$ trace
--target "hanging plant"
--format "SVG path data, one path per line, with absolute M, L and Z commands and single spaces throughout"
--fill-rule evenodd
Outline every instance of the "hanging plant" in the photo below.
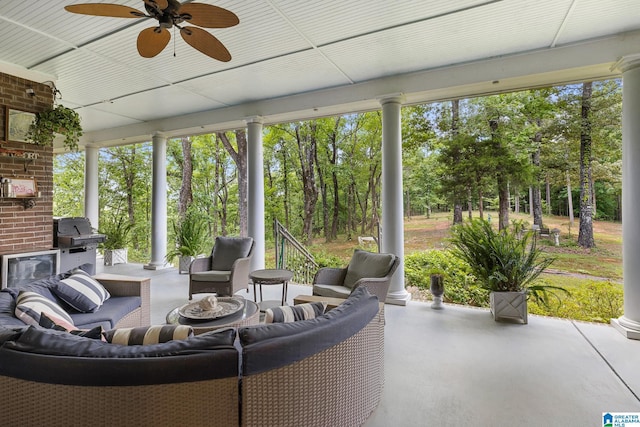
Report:
M 52 108 L 42 112 L 37 113 L 34 121 L 30 126 L 26 137 L 38 145 L 51 145 L 56 134 L 61 134 L 64 138 L 63 144 L 68 150 L 77 151 L 79 139 L 83 133 L 79 114 L 74 110 L 61 105 L 57 105 Z

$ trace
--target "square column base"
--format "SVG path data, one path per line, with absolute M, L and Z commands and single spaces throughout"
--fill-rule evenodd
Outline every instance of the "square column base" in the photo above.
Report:
M 158 270 L 171 268 L 172 266 L 168 264 L 151 264 L 151 263 L 143 266 L 144 269 L 147 270 Z
M 411 298 L 411 294 L 407 292 L 403 288 L 404 292 L 403 293 L 389 294 L 387 296 L 385 302 L 385 304 L 404 306 L 406 306 L 409 300 L 410 302 Z
M 612 319 L 610 323 L 616 329 L 624 336 L 629 339 L 640 340 L 640 332 L 638 331 L 632 330 L 621 325 L 618 319 Z

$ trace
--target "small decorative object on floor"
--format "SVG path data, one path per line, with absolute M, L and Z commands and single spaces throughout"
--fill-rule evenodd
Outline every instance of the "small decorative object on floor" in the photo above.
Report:
M 443 274 L 430 274 L 430 291 L 433 297 L 433 302 L 431 306 L 432 309 L 443 309 L 442 299 L 444 292 Z

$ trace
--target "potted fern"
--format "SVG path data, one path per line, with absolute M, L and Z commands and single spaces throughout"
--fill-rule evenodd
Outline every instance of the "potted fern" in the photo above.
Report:
M 541 284 L 536 281 L 541 273 L 553 262 L 553 258 L 543 256 L 542 251 L 536 246 L 536 235 L 530 232 L 524 233 L 519 239 L 517 231 L 506 229 L 495 231 L 489 222 L 479 219 L 455 226 L 452 230 L 451 242 L 453 255 L 467 263 L 482 288 L 490 292 L 490 308 L 495 320 L 515 320 L 527 324 L 527 298 L 531 297 L 544 304 L 548 303 L 549 294 L 556 290 L 567 292 L 562 288 Z
M 174 258 L 178 257 L 179 273 L 188 273 L 191 263 L 196 257 L 202 253 L 207 242 L 207 229 L 204 221 L 196 212 L 189 210 L 182 218 L 172 224 L 174 242 L 174 246 L 169 250 L 166 256 L 167 262 L 172 262 Z
M 83 133 L 79 114 L 74 110 L 60 105 L 57 105 L 47 110 L 37 113 L 34 121 L 28 129 L 27 138 L 38 145 L 52 145 L 56 133 L 60 134 L 64 137 L 63 144 L 68 150 L 77 151 L 79 139 Z
M 128 221 L 121 217 L 116 220 L 105 221 L 101 223 L 100 233 L 105 234 L 107 240 L 101 246 L 103 250 L 104 262 L 104 266 L 111 266 L 122 263 L 126 264 L 128 261 L 128 246 L 130 238 L 131 225 Z

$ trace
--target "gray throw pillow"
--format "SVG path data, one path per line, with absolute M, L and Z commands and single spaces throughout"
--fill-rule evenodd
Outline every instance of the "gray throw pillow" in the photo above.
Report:
M 249 237 L 247 238 L 221 237 L 216 237 L 214 246 L 212 252 L 212 261 L 211 270 L 228 271 L 232 268 L 233 264 L 237 259 L 247 257 L 253 244 L 253 239 Z
M 380 278 L 385 276 L 389 271 L 395 258 L 394 254 L 382 253 L 374 253 L 356 249 L 352 258 L 348 266 L 343 286 L 351 289 L 357 281 L 363 278 Z

